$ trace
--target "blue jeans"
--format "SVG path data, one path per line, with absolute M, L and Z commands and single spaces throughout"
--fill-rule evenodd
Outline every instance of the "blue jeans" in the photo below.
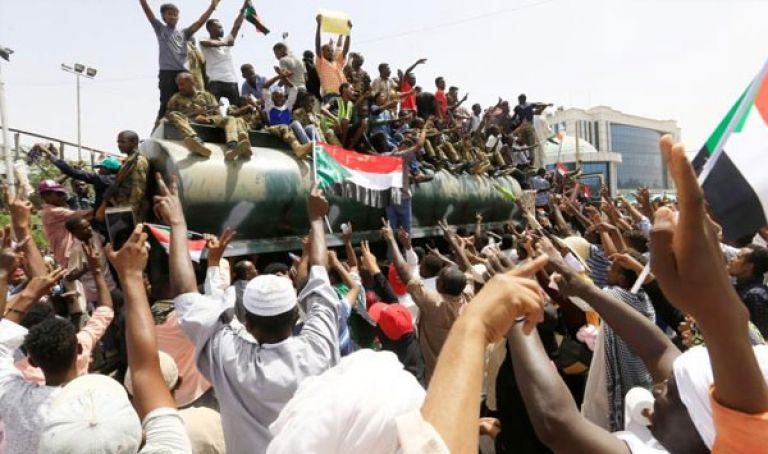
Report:
M 304 128 L 298 121 L 294 121 L 289 125 L 294 133 L 297 139 L 301 144 L 305 144 L 311 141 L 316 135 L 315 129 L 313 125 L 309 125 Z
M 406 232 L 411 233 L 411 217 L 412 219 L 411 198 L 402 199 L 400 205 L 396 205 L 392 204 L 386 207 L 385 211 L 389 224 L 393 231 L 397 231 L 398 227 L 402 227 Z

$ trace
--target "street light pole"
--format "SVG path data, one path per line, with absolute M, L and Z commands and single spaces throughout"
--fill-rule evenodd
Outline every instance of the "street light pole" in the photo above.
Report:
M 72 66 L 62 64 L 60 68 L 64 71 L 75 75 L 76 79 L 77 114 L 77 136 L 78 160 L 82 161 L 81 125 L 81 99 L 80 80 L 81 76 L 91 79 L 95 77 L 97 70 L 79 63 L 76 63 Z
M 12 196 L 15 192 L 15 178 L 13 164 L 13 159 L 10 150 L 10 144 L 8 130 L 9 126 L 8 123 L 7 108 L 5 96 L 5 87 L 1 70 L 2 64 L 0 64 L 0 121 L 2 125 L 3 154 L 6 166 L 6 175 L 8 186 L 8 190 Z M 9 62 L 9 55 L 13 53 L 13 50 L 0 46 L 0 57 Z

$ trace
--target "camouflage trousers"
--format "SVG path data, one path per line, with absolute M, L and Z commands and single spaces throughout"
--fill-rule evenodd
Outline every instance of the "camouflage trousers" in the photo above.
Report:
M 247 125 L 240 124 L 237 118 L 233 117 L 223 117 L 219 115 L 205 116 L 211 123 L 214 127 L 224 128 L 226 138 L 226 142 L 238 141 L 238 132 L 244 131 L 247 135 L 248 128 Z M 197 136 L 197 134 L 190 124 L 190 119 L 180 112 L 168 112 L 167 117 L 170 123 L 174 125 L 184 138 Z M 245 128 L 243 131 L 243 125 Z

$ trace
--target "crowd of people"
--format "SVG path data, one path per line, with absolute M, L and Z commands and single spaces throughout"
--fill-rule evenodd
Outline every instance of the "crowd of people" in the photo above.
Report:
M 311 153 L 311 141 L 320 141 L 373 155 L 386 155 L 413 146 L 421 129 L 428 128 L 427 139 L 409 166 L 412 175 L 420 181 L 429 180 L 435 171 L 443 169 L 480 175 L 513 175 L 525 183 L 532 168 L 543 167 L 544 139 L 534 131 L 534 120 L 549 104 L 529 103 L 525 95 L 520 95 L 516 107 L 502 99 L 485 110 L 478 104 L 464 108 L 468 95 L 460 96 L 458 86 L 447 87 L 444 77 L 436 77 L 434 91 L 417 85 L 414 69 L 428 60 L 420 59 L 394 77 L 388 63 L 378 64 L 378 77 L 372 78 L 363 67 L 365 60 L 361 52 L 351 52 L 351 35 L 339 36 L 337 41 L 323 43 L 321 31 L 323 16 L 318 14 L 314 50 L 305 50 L 301 59 L 291 52 L 285 38 L 272 47 L 277 64 L 272 75 L 261 75 L 248 62 L 240 67 L 243 82 L 240 88 L 231 53 L 251 0 L 246 0 L 227 35 L 221 22 L 211 17 L 219 2 L 215 0 L 198 20 L 186 28 L 178 27 L 179 9 L 170 3 L 160 7 L 161 19 L 156 18 L 146 0 L 140 3 L 158 37 L 160 105 L 158 120 L 165 119 L 180 132 L 188 149 L 198 156 L 209 157 L 211 152 L 193 125 L 210 125 L 224 129 L 226 137 L 225 160 L 252 157 L 248 131 L 265 131 L 280 137 L 290 146 L 298 159 L 304 159 Z M 196 43 L 192 36 L 204 25 L 209 36 Z M 426 126 L 427 118 L 435 119 Z
M 206 233 L 204 259 L 193 261 L 187 224 L 176 180 L 151 173 L 135 132 L 122 131 L 116 142 L 126 161 L 106 158 L 92 174 L 60 160 L 51 146 L 39 145 L 33 150 L 73 180 L 73 194 L 58 180 L 42 180 L 37 186 L 47 249 L 32 241 L 34 205 L 24 184 L 5 190 L 10 223 L 0 231 L 0 453 L 394 453 L 551 452 L 630 453 L 761 452 L 768 438 L 768 306 L 766 228 L 735 243 L 725 244 L 718 223 L 709 216 L 701 188 L 681 146 L 665 136 L 659 148 L 679 194 L 676 201 L 654 199 L 641 187 L 634 202 L 603 189 L 598 203 L 582 196 L 578 174 L 550 175 L 536 162 L 508 161 L 502 150 L 534 149 L 537 143 L 531 117 L 546 106 L 521 100 L 512 115 L 505 101 L 484 113 L 478 105 L 463 119 L 458 94 L 438 78 L 436 94 L 416 93 L 415 64 L 393 80 L 385 63 L 374 81 L 364 72 L 362 55 L 349 53 L 350 38 L 322 46 L 318 19 L 316 58 L 295 59 L 283 41 L 274 46 L 279 65 L 269 81 L 244 64 L 242 91 L 222 67 L 246 14 L 247 1 L 228 36 L 212 16 L 217 0 L 193 26 L 177 30 L 178 8 L 164 4 L 159 22 L 145 0 L 140 1 L 160 40 L 161 114 L 178 128 L 193 153 L 211 154 L 190 122 L 226 128 L 228 159 L 249 158 L 248 131 L 257 122 L 294 144 L 297 158 L 305 157 L 308 137 L 318 137 L 364 152 L 403 154 L 423 150 L 414 173 L 433 167 L 487 174 L 519 170 L 531 189 L 517 199 L 521 216 L 491 229 L 479 213 L 473 230 L 440 223 L 441 238 L 412 239 L 408 227 L 382 219 L 380 238 L 385 248 L 356 238 L 351 224 L 343 231 L 340 248 L 329 248 L 324 225 L 330 202 L 316 186 L 307 197 L 309 233 L 289 260 L 263 263 L 227 252 L 236 230 Z M 120 246 L 105 234 L 105 207 L 130 207 L 138 221 L 156 221 L 167 226 L 167 279 L 151 280 L 148 271 L 164 267 L 164 259 L 149 265 L 148 226 L 140 222 Z M 205 24 L 211 38 L 200 42 L 206 63 L 207 91 L 200 87 L 188 61 L 187 41 Z M 232 115 L 220 116 L 220 98 L 228 98 Z M 158 190 L 151 199 L 145 192 L 147 177 Z

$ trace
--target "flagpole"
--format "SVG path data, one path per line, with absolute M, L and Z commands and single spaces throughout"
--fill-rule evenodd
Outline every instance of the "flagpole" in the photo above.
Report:
M 698 178 L 699 185 L 703 185 L 714 166 L 722 154 L 725 143 L 732 133 L 736 125 L 741 121 L 747 110 L 751 105 L 763 80 L 768 76 L 768 60 L 766 60 L 760 72 L 752 82 L 737 111 L 730 121 L 726 129 L 719 139 L 717 144 L 710 157 L 705 163 Z
M 315 128 L 313 128 L 312 141 L 312 156 L 313 178 L 313 185 L 318 183 L 317 168 L 317 159 L 316 155 L 317 137 L 317 133 Z M 329 233 L 333 234 L 333 231 L 329 219 L 326 214 L 324 217 Z

